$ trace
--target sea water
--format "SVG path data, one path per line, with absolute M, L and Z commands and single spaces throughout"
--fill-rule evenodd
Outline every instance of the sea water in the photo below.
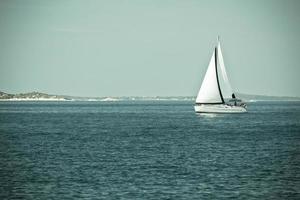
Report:
M 211 114 L 201 115 L 194 113 L 192 101 L 121 101 L 119 102 L 0 102 L 0 199 L 196 199 L 300 199 L 300 102 L 254 102 L 248 104 L 248 114 Z

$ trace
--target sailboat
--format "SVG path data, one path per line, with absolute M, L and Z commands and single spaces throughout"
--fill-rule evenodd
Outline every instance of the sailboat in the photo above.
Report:
M 197 96 L 196 101 L 194 108 L 196 113 L 243 113 L 247 112 L 246 105 L 242 100 L 237 98 L 232 89 L 227 75 L 222 54 L 220 41 L 218 36 L 218 43 L 214 50 L 203 81 Z M 218 68 L 221 68 L 219 73 Z

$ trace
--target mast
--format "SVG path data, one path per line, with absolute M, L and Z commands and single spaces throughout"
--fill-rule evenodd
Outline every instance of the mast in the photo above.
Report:
M 215 67 L 216 75 L 217 83 L 221 99 L 223 104 L 224 104 L 224 100 L 221 90 L 219 82 L 218 74 L 217 65 L 217 59 L 218 61 L 217 56 L 218 56 L 217 51 L 217 47 L 215 47 Z M 219 40 L 219 35 L 218 37 L 218 42 Z

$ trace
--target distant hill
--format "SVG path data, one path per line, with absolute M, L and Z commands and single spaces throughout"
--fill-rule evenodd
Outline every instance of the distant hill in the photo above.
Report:
M 130 101 L 151 101 L 155 100 L 162 101 L 167 100 L 172 101 L 195 101 L 195 97 L 191 96 L 169 96 L 161 97 L 163 96 L 145 97 L 138 96 L 124 97 L 81 97 L 62 95 L 55 95 L 38 92 L 34 92 L 14 94 L 6 93 L 0 91 L 0 100 L 5 101 L 117 101 L 121 100 Z M 252 101 L 300 101 L 300 97 L 281 97 L 275 96 L 255 95 L 236 93 L 237 97 L 247 102 Z
M 253 95 L 249 94 L 237 93 L 237 97 L 243 99 L 245 101 L 300 101 L 300 97 L 296 97 L 280 96 L 275 96 L 259 95 Z
M 50 95 L 45 93 L 35 92 L 26 93 L 12 94 L 7 93 L 3 92 L 0 91 L 0 100 L 35 100 L 67 100 L 64 96 L 60 95 Z

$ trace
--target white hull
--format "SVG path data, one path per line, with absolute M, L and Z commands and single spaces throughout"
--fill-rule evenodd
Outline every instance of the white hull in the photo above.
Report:
M 222 104 L 211 105 L 207 104 L 204 104 L 200 105 L 196 105 L 194 106 L 195 112 L 202 113 L 244 113 L 248 111 L 243 107 L 239 106 L 233 106 Z

